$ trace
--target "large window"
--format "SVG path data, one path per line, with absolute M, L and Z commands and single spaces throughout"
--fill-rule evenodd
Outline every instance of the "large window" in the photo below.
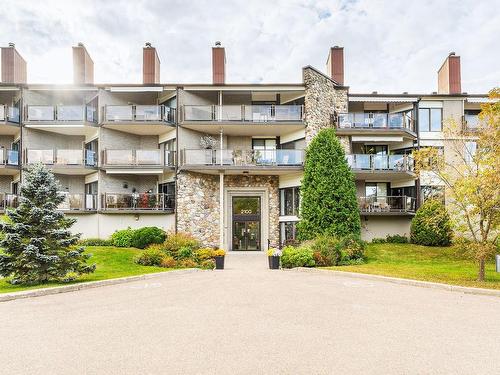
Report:
M 170 182 L 166 183 L 162 183 L 158 185 L 158 192 L 164 194 L 163 198 L 164 206 L 165 209 L 175 209 L 175 182 Z
M 424 132 L 437 132 L 442 131 L 442 108 L 419 108 L 419 131 Z
M 280 216 L 298 216 L 298 213 L 300 204 L 300 200 L 299 187 L 292 187 L 280 189 Z

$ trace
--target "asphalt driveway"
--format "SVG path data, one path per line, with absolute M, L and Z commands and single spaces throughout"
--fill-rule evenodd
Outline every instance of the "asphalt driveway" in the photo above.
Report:
M 362 374 L 500 374 L 500 297 L 480 296 L 359 279 L 288 271 L 272 271 L 267 269 L 267 258 L 261 253 L 227 255 L 225 271 L 210 271 L 179 275 L 167 274 L 154 279 L 63 294 L 0 303 L 1 322 L 0 327 L 0 374 Z

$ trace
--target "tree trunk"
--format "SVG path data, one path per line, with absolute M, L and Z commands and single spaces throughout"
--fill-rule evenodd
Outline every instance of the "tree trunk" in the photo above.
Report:
M 484 281 L 485 279 L 485 259 L 481 259 L 479 262 L 479 270 L 478 281 Z

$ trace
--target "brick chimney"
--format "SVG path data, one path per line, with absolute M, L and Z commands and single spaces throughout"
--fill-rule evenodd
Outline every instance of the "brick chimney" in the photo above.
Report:
M 146 42 L 145 47 L 143 49 L 143 84 L 156 84 L 160 83 L 160 61 L 155 47 L 152 47 L 151 43 Z
M 212 60 L 213 82 L 214 85 L 221 85 L 225 84 L 225 67 L 226 63 L 225 52 L 225 48 L 221 46 L 221 42 L 218 41 L 215 43 L 215 47 L 212 47 Z
M 16 49 L 14 43 L 9 43 L 8 47 L 1 47 L 1 83 L 27 83 L 27 66 L 26 62 Z
M 454 51 L 450 53 L 440 68 L 438 72 L 438 94 L 461 94 L 461 77 L 460 56 L 456 56 Z
M 344 52 L 343 47 L 335 46 L 330 48 L 330 50 L 327 61 L 326 65 L 327 69 L 327 74 L 335 81 L 340 85 L 344 85 Z
M 72 47 L 73 53 L 73 80 L 74 84 L 94 84 L 94 65 L 93 61 L 90 56 L 83 43 L 78 43 L 77 46 Z

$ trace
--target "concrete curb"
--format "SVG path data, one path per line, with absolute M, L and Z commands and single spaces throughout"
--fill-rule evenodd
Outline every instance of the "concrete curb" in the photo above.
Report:
M 43 296 L 95 288 L 132 282 L 136 281 L 145 280 L 167 275 L 172 275 L 174 276 L 202 271 L 203 270 L 194 268 L 192 269 L 185 269 L 153 273 L 119 278 L 88 282 L 79 283 L 58 287 L 51 287 L 31 290 L 1 294 L 0 295 L 0 303 L 3 302 L 19 299 Z
M 410 279 L 406 279 L 376 275 L 360 273 L 339 271 L 323 269 L 299 267 L 291 270 L 291 271 L 308 273 L 315 273 L 333 276 L 341 276 L 361 279 L 383 281 L 401 285 L 405 285 L 436 289 L 444 290 L 469 294 L 491 296 L 500 297 L 500 290 L 486 289 L 482 288 L 466 287 L 439 283 L 422 281 Z

